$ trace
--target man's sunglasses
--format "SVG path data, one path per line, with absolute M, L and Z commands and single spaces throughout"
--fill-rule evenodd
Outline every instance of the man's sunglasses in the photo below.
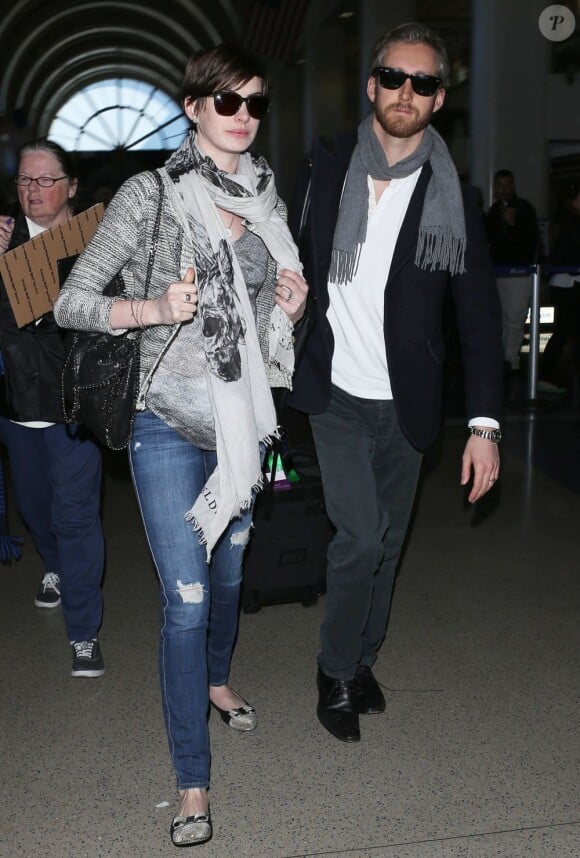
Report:
M 233 116 L 240 110 L 243 103 L 245 103 L 249 114 L 253 119 L 260 120 L 264 118 L 268 111 L 270 106 L 270 100 L 267 96 L 260 94 L 254 94 L 244 97 L 234 91 L 222 90 L 212 93 L 211 97 L 213 97 L 215 110 L 220 116 Z
M 441 78 L 432 75 L 424 74 L 407 74 L 402 70 L 389 67 L 376 67 L 372 72 L 372 76 L 376 76 L 381 87 L 386 89 L 393 90 L 400 89 L 408 78 L 411 82 L 412 88 L 417 95 L 428 97 L 434 95 L 441 84 Z

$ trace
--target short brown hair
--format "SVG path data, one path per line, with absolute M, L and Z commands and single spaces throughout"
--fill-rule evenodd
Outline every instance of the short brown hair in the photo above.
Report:
M 261 60 L 235 43 L 223 43 L 212 48 L 200 51 L 190 57 L 186 64 L 181 86 L 181 99 L 183 103 L 188 98 L 193 100 L 210 95 L 217 90 L 237 88 L 256 76 L 262 79 L 262 93 L 267 91 L 266 69 Z
M 374 47 L 371 66 L 371 70 L 381 65 L 385 52 L 396 43 L 419 43 L 426 44 L 434 50 L 437 56 L 442 87 L 446 87 L 449 83 L 450 71 L 450 62 L 444 42 L 438 34 L 424 25 L 413 22 L 400 25 L 392 29 L 378 39 Z

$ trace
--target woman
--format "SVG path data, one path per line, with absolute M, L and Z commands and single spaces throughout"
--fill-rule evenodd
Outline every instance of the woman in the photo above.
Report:
M 261 482 L 261 458 L 264 446 L 276 431 L 276 417 L 269 386 L 289 386 L 293 367 L 292 325 L 303 316 L 307 289 L 267 162 L 247 153 L 268 107 L 264 69 L 255 58 L 233 45 L 221 45 L 193 56 L 187 63 L 182 87 L 183 109 L 195 128 L 161 171 L 163 190 L 159 235 L 154 234 L 159 192 L 154 174 L 145 172 L 129 179 L 110 202 L 100 227 L 68 277 L 55 308 L 58 323 L 67 327 L 109 331 L 144 327 L 141 343 L 141 384 L 130 454 L 132 475 L 152 555 L 161 583 L 160 679 L 167 732 L 181 800 L 170 831 L 174 845 L 205 843 L 212 835 L 208 796 L 210 758 L 207 719 L 208 700 L 230 727 L 243 731 L 256 727 L 256 711 L 226 683 L 237 626 L 243 552 L 249 535 L 253 497 Z M 103 298 L 103 287 L 121 269 L 129 298 Z M 149 251 L 153 242 L 155 253 L 148 297 L 143 295 Z
M 4 368 L 5 399 L 0 424 L 0 441 L 7 447 L 16 502 L 45 567 L 44 577 L 34 602 L 40 608 L 54 608 L 61 603 L 67 632 L 73 651 L 72 675 L 76 677 L 96 677 L 104 674 L 104 663 L 97 637 L 103 613 L 101 585 L 104 565 L 104 544 L 100 515 L 101 456 L 96 443 L 75 427 L 65 425 L 62 410 L 61 380 L 64 352 L 62 336 L 50 312 L 21 328 L 17 326 L 3 282 L 0 289 L 0 346 Z M 68 153 L 55 143 L 42 138 L 24 145 L 19 154 L 16 182 L 20 206 L 15 217 L 0 217 L 0 253 L 25 243 L 42 232 L 65 222 L 72 216 L 77 179 Z

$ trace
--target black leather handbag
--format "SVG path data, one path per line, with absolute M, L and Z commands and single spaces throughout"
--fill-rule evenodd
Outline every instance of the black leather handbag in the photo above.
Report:
M 72 334 L 63 369 L 62 380 L 63 409 L 65 422 L 82 424 L 87 427 L 102 444 L 113 450 L 121 450 L 127 447 L 131 438 L 140 383 L 140 351 L 141 329 L 132 329 L 118 336 L 106 333 L 75 330 Z M 159 187 L 159 199 L 151 246 L 149 254 L 144 293 L 146 300 L 149 288 L 160 224 L 163 195 L 163 182 L 158 172 L 154 171 Z M 125 287 L 121 275 L 117 274 L 102 292 L 108 296 L 125 296 Z

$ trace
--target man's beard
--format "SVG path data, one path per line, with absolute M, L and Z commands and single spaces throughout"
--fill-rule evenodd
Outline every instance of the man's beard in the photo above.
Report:
M 407 105 L 392 105 L 380 112 L 375 101 L 374 108 L 374 113 L 378 122 L 385 132 L 391 136 L 397 138 L 406 139 L 411 137 L 424 129 L 430 122 L 433 111 L 431 109 L 426 116 L 421 117 L 415 109 Z M 395 114 L 394 111 L 400 107 L 406 110 L 412 110 L 414 115 L 405 115 Z

